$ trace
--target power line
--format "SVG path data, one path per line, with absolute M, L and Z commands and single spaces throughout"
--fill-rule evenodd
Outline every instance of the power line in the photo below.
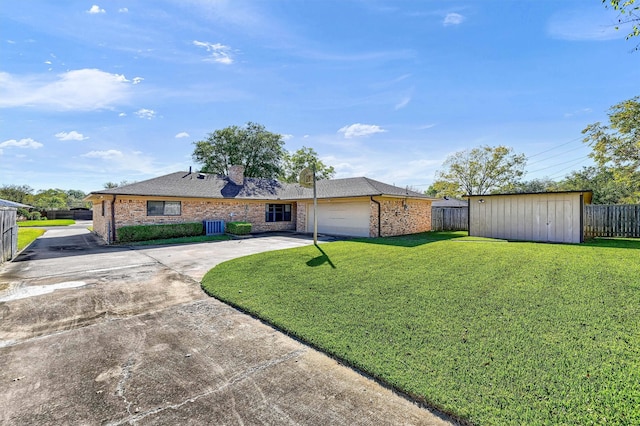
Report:
M 532 158 L 545 153 L 549 152 L 553 150 L 569 144 L 581 139 L 582 139 L 582 137 L 578 137 L 569 141 L 553 147 L 549 149 L 545 150 L 533 155 L 532 155 L 527 158 Z
M 576 147 L 578 148 L 574 148 L 564 151 L 560 152 L 550 157 L 546 157 L 542 159 L 540 159 L 531 163 L 527 163 L 527 167 L 533 164 L 537 164 L 559 156 L 563 154 L 564 154 L 576 151 L 582 148 L 583 147 Z
M 555 167 L 561 165 L 569 163 L 577 163 L 589 157 L 589 155 L 587 155 L 576 159 L 575 159 L 554 164 L 537 170 L 531 171 L 527 171 L 526 174 L 539 172 L 540 171 Z

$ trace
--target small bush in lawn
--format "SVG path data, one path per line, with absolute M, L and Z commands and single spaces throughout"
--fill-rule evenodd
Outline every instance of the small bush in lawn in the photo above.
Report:
M 252 228 L 251 223 L 247 222 L 228 222 L 226 225 L 226 232 L 231 234 L 238 235 L 246 235 L 250 233 Z
M 117 232 L 117 238 L 118 242 L 128 242 L 175 238 L 204 235 L 204 228 L 201 222 L 196 223 L 167 224 L 159 225 L 143 225 L 127 226 L 119 228 Z
M 38 211 L 32 211 L 34 212 L 29 212 L 27 216 L 27 220 L 47 220 L 47 218 L 46 216 L 42 216 L 40 212 Z

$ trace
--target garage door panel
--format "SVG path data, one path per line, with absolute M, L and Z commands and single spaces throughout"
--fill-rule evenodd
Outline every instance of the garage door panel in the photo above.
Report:
M 328 234 L 369 237 L 369 222 L 370 208 L 368 203 L 334 203 L 332 204 L 318 204 L 318 232 Z M 308 217 L 307 232 L 313 232 L 313 205 L 309 205 L 308 210 Z

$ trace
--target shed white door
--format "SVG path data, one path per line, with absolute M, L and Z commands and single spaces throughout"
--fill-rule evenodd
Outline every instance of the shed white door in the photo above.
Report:
M 334 235 L 369 237 L 369 228 L 370 206 L 368 202 L 334 202 L 330 203 L 318 203 L 318 232 Z M 313 202 L 307 205 L 307 232 L 313 232 L 314 211 Z
M 574 242 L 573 217 L 571 202 L 567 200 L 550 200 L 538 203 L 539 236 L 538 241 L 566 243 Z

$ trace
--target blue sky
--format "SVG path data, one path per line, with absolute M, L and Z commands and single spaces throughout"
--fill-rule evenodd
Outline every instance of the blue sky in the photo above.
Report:
M 138 181 L 198 165 L 192 161 L 193 144 L 215 130 L 252 121 L 284 136 L 289 151 L 312 146 L 326 164 L 335 166 L 337 177 L 365 176 L 388 183 L 425 190 L 449 153 L 482 145 L 507 145 L 529 157 L 526 179 L 549 177 L 557 179 L 590 163 L 589 148 L 581 142 L 581 130 L 589 123 L 606 120 L 608 107 L 640 94 L 640 53 L 630 53 L 637 42 L 623 40 L 627 32 L 613 29 L 618 14 L 604 8 L 600 0 L 532 1 L 478 0 L 462 1 L 270 0 L 38 1 L 0 2 L 0 184 L 28 185 L 37 190 L 50 188 L 100 190 L 105 182 Z

